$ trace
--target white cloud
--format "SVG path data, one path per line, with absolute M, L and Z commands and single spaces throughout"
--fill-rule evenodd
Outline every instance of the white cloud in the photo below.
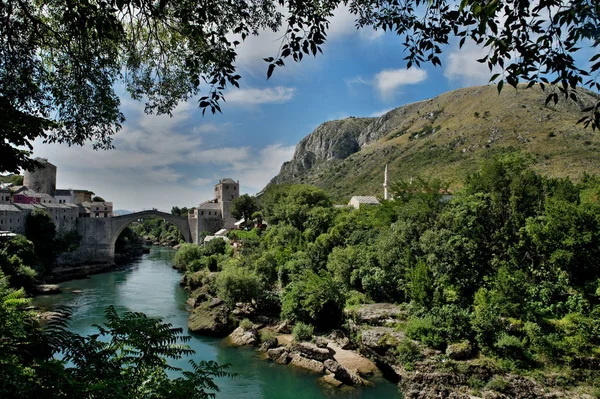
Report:
M 198 150 L 186 157 L 186 162 L 195 163 L 229 164 L 245 160 L 250 157 L 251 151 L 250 147 L 221 147 L 212 149 Z
M 160 168 L 154 168 L 146 170 L 144 174 L 149 179 L 157 183 L 171 182 L 175 182 L 181 178 L 183 174 L 176 172 L 172 167 L 164 167 Z
M 472 43 L 467 43 L 460 49 L 456 49 L 449 54 L 444 72 L 444 76 L 448 79 L 454 81 L 459 81 L 464 85 L 476 85 L 488 83 L 491 76 L 489 69 L 486 63 L 478 63 L 476 60 L 484 57 L 488 51 Z
M 226 130 L 228 124 L 222 125 L 217 124 L 210 122 L 206 122 L 208 123 L 203 123 L 193 128 L 193 133 L 199 134 L 212 133 L 217 133 Z
M 296 89 L 286 87 L 278 86 L 273 88 L 258 89 L 254 88 L 248 89 L 234 89 L 226 94 L 225 97 L 227 103 L 239 104 L 243 105 L 250 106 L 268 103 L 282 103 L 291 100 L 294 95 Z
M 263 59 L 269 57 L 275 57 L 280 49 L 284 35 L 284 30 L 286 26 L 286 10 L 278 8 L 284 15 L 283 26 L 280 31 L 263 30 L 259 32 L 258 36 L 249 36 L 244 41 L 234 35 L 229 36 L 230 41 L 237 40 L 242 43 L 236 48 L 236 66 L 245 73 L 255 76 L 266 77 L 267 68 L 268 64 Z M 384 34 L 382 30 L 375 31 L 370 28 L 357 29 L 355 25 L 357 16 L 350 13 L 348 6 L 341 5 L 334 10 L 334 14 L 330 21 L 325 47 L 332 42 L 357 36 L 361 40 L 369 42 L 376 40 Z M 277 68 L 275 74 L 287 74 L 296 73 L 299 67 L 305 71 L 315 64 L 313 57 L 304 57 L 301 63 L 295 63 L 289 57 L 284 68 Z
M 295 146 L 284 146 L 280 144 L 273 144 L 259 150 L 253 158 L 249 157 L 242 161 L 234 163 L 231 169 L 232 173 L 239 180 L 245 190 L 253 194 L 262 190 L 273 177 L 278 174 L 283 163 L 292 159 L 295 150 Z
M 359 34 L 361 39 L 367 41 L 374 41 L 378 39 L 383 36 L 385 32 L 381 29 L 376 30 L 369 27 L 364 27 L 359 30 Z
M 416 84 L 424 81 L 427 77 L 426 71 L 420 69 L 412 68 L 410 69 L 397 69 L 383 70 L 375 75 L 374 83 L 379 92 L 382 97 L 389 97 L 398 88 L 405 85 Z
M 356 76 L 351 79 L 347 79 L 346 81 L 346 85 L 350 87 L 357 85 L 370 85 L 371 83 L 370 81 L 366 79 L 361 76 Z
M 198 178 L 194 180 L 193 179 L 192 184 L 200 186 L 209 185 L 212 183 L 214 183 L 214 180 L 213 179 L 205 178 Z
M 329 29 L 327 33 L 328 40 L 332 40 L 352 35 L 357 33 L 357 29 L 355 25 L 356 16 L 350 13 L 348 6 L 341 5 L 334 10 L 334 14 L 330 21 Z

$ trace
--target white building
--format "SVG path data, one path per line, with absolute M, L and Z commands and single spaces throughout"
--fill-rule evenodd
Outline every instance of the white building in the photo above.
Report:
M 68 203 L 75 204 L 76 202 L 76 198 L 74 190 L 70 189 L 57 189 L 55 192 L 54 199 L 55 197 L 56 202 L 60 204 L 64 204 Z
M 348 204 L 348 205 L 353 207 L 356 209 L 358 209 L 364 206 L 376 206 L 380 205 L 380 203 L 375 196 L 353 196 L 350 200 Z

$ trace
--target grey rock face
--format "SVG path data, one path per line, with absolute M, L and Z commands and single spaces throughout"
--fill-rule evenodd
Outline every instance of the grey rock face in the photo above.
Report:
M 386 327 L 372 327 L 362 331 L 361 340 L 361 344 L 383 355 L 388 349 L 396 347 L 405 336 L 403 332 L 396 331 L 392 328 Z
M 473 348 L 470 342 L 466 341 L 460 343 L 452 344 L 448 345 L 447 350 L 446 348 L 446 353 L 450 359 L 457 360 L 465 360 L 470 359 L 473 353 Z
M 259 340 L 257 331 L 255 329 L 245 330 L 241 327 L 237 327 L 229 336 L 230 340 L 233 345 L 242 346 L 250 346 L 257 345 Z
M 325 367 L 324 367 L 323 363 L 315 360 L 306 358 L 297 353 L 292 354 L 290 364 L 302 368 L 319 373 L 323 372 Z
M 232 321 L 229 317 L 229 307 L 223 302 L 216 303 L 217 301 L 212 300 L 203 303 L 196 307 L 192 312 L 188 320 L 188 327 L 190 331 L 205 335 L 216 336 L 222 337 L 228 335 L 233 329 L 233 325 Z
M 397 319 L 401 319 L 407 316 L 407 312 L 397 305 L 386 303 L 377 303 L 373 304 L 367 304 L 361 305 L 357 308 L 346 313 L 353 318 L 357 323 L 361 323 L 375 325 L 379 325 L 384 322 Z
M 321 348 L 316 345 L 312 343 L 306 342 L 301 342 L 293 345 L 293 350 L 298 352 L 304 357 L 322 362 L 331 357 L 330 351 L 326 348 Z
M 285 355 L 286 357 L 289 352 L 287 348 L 282 347 L 278 347 L 276 348 L 268 349 L 267 352 L 268 357 L 272 360 L 276 360 L 280 358 Z
M 262 352 L 266 352 L 271 349 L 277 347 L 278 343 L 278 342 L 277 338 L 271 338 L 266 340 L 262 343 L 262 344 L 259 350 Z
M 334 360 L 328 358 L 324 363 L 325 368 L 335 375 L 335 379 L 340 381 L 348 385 L 368 385 L 368 382 L 361 378 L 360 376 L 344 367 Z
M 297 146 L 292 160 L 283 164 L 281 171 L 271 182 L 277 184 L 283 182 L 300 175 L 312 168 L 318 165 L 334 159 L 344 159 L 354 153 L 361 149 L 361 144 L 358 139 L 366 127 L 374 118 L 348 118 L 346 119 L 326 122 L 322 124 L 310 134 L 301 140 Z

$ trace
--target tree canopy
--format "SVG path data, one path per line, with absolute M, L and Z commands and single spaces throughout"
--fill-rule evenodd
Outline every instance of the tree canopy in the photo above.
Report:
M 244 218 L 247 224 L 251 221 L 253 214 L 259 210 L 257 202 L 255 198 L 248 195 L 249 194 L 244 194 L 232 201 L 230 212 L 233 217 L 239 220 L 239 219 Z
M 0 113 L 4 122 L 0 127 L 0 171 L 12 171 L 31 166 L 30 152 L 33 140 L 40 137 L 48 142 L 81 145 L 89 141 L 95 149 L 112 149 L 112 138 L 125 120 L 115 88 L 124 88 L 133 99 L 144 101 L 147 114 L 169 114 L 179 102 L 198 96 L 200 109 L 218 112 L 227 86 L 239 86 L 240 77 L 235 68 L 237 46 L 249 35 L 268 29 L 282 31 L 280 51 L 267 59 L 267 78 L 289 58 L 299 63 L 304 55 L 321 53 L 334 11 L 342 5 L 356 16 L 357 28 L 370 27 L 392 31 L 403 38 L 407 67 L 426 64 L 441 65 L 440 54 L 454 36 L 461 46 L 468 39 L 490 51 L 480 62 L 488 63 L 491 71 L 500 68 L 491 78 L 501 90 L 505 82 L 516 87 L 519 81 L 556 85 L 548 93 L 548 101 L 558 101 L 558 95 L 577 99 L 576 88 L 583 85 L 595 90 L 600 89 L 600 3 L 590 0 L 496 0 L 492 1 L 474 0 L 341 0 L 323 1 L 269 0 L 210 1 L 178 0 L 97 0 L 40 2 L 32 0 L 1 0 L 0 5 Z M 599 99 L 581 122 L 594 128 L 600 127 L 600 103 Z M 589 60 L 587 64 L 575 60 L 580 55 Z

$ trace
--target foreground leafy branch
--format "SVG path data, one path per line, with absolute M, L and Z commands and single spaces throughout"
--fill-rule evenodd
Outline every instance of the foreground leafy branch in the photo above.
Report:
M 212 361 L 191 362 L 191 371 L 186 371 L 168 364 L 167 359 L 178 359 L 193 355 L 194 351 L 183 344 L 191 338 L 183 334 L 184 330 L 137 312 L 125 312 L 120 316 L 112 306 L 106 309 L 105 314 L 107 321 L 105 325 L 97 327 L 99 333 L 85 337 L 73 333 L 68 330 L 69 309 L 61 309 L 62 317 L 49 321 L 43 330 L 30 313 L 21 310 L 28 302 L 21 291 L 12 291 L 7 288 L 6 280 L 3 276 L 0 285 L 0 331 L 2 335 L 0 342 L 0 396 L 15 398 L 76 398 L 212 398 L 219 389 L 213 378 L 231 376 L 226 370 L 228 366 L 221 366 Z M 55 359 L 52 354 L 62 354 L 62 360 Z M 176 372 L 178 376 L 173 378 L 166 372 Z
M 241 77 L 236 70 L 237 45 L 249 36 L 266 29 L 283 32 L 281 47 L 275 56 L 267 58 L 267 78 L 289 58 L 299 63 L 305 55 L 317 55 L 326 41 L 330 18 L 343 6 L 356 16 L 357 27 L 381 29 L 394 32 L 402 38 L 408 67 L 426 64 L 441 65 L 442 49 L 456 38 L 462 48 L 467 39 L 489 51 L 480 61 L 488 65 L 500 91 L 505 83 L 516 87 L 519 81 L 553 86 L 548 92 L 548 101 L 558 102 L 558 95 L 577 100 L 577 89 L 582 86 L 598 91 L 600 87 L 600 3 L 593 0 L 493 0 L 463 0 L 459 3 L 453 0 L 242 0 L 228 1 L 162 0 L 94 0 L 70 1 L 0 0 L 0 114 L 3 120 L 0 130 L 0 171 L 17 171 L 19 167 L 32 167 L 29 153 L 36 138 L 69 145 L 82 145 L 90 140 L 95 149 L 112 149 L 112 137 L 120 128 L 125 119 L 120 109 L 120 99 L 115 90 L 124 88 L 133 99 L 145 101 L 146 113 L 170 114 L 179 102 L 198 96 L 202 111 L 220 112 L 228 85 L 238 87 Z M 580 121 L 594 129 L 600 126 L 600 104 L 600 100 L 585 109 L 589 114 Z

